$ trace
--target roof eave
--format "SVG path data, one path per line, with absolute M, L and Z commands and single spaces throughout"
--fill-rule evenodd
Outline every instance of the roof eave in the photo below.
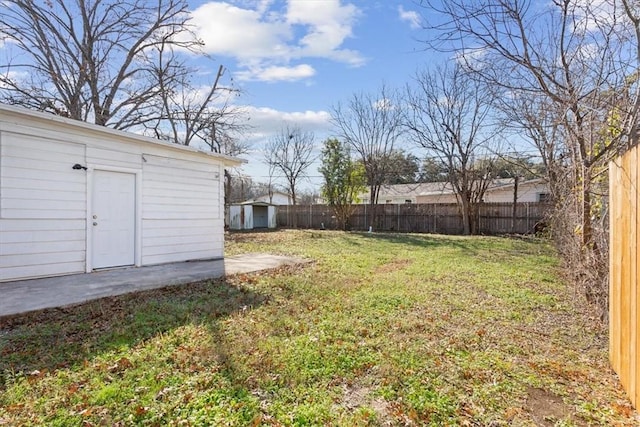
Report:
M 115 129 L 69 118 L 59 116 L 49 113 L 31 110 L 24 107 L 4 104 L 0 103 L 0 112 L 6 115 L 10 115 L 28 117 L 46 123 L 56 123 L 63 125 L 74 127 L 88 131 L 95 132 L 145 143 L 159 145 L 170 149 L 187 151 L 204 154 L 219 159 L 225 166 L 234 167 L 247 163 L 247 160 L 236 157 L 208 151 L 188 146 L 178 144 L 138 134 Z

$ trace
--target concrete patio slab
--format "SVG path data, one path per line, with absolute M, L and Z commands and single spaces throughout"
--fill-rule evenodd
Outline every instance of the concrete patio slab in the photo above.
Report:
M 311 262 L 308 260 L 291 257 L 257 253 L 249 253 L 216 260 L 183 262 L 141 267 L 137 268 L 132 267 L 106 270 L 85 274 L 79 274 L 0 283 L 0 317 L 47 308 L 68 306 L 99 298 L 174 285 L 177 285 L 242 273 L 247 273 L 276 268 L 283 266 Z

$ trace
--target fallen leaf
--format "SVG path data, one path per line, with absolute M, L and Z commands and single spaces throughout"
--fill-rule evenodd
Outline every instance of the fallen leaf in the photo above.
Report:
M 148 408 L 141 406 L 137 406 L 135 409 L 135 414 L 136 416 L 140 416 L 144 415 L 148 412 Z

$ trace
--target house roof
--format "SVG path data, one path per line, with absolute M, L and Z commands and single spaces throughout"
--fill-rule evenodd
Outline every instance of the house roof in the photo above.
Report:
M 383 185 L 380 189 L 380 195 L 391 197 L 427 196 L 431 195 L 454 194 L 453 186 L 448 182 L 430 182 L 428 183 L 400 184 L 388 185 Z M 513 178 L 495 179 L 492 184 L 486 191 L 495 191 L 515 186 Z M 521 181 L 519 185 L 542 183 L 547 182 L 543 179 L 532 179 L 534 180 Z
M 450 184 L 446 182 L 436 182 L 434 183 L 423 183 L 405 184 L 383 185 L 380 189 L 380 194 L 384 194 L 390 196 L 421 195 L 435 193 L 441 193 Z
M 492 185 L 487 189 L 488 192 L 502 190 L 502 189 L 514 187 L 515 183 L 515 179 L 511 178 L 500 178 L 502 179 L 497 179 L 493 181 Z M 519 181 L 519 186 L 531 184 L 543 184 L 547 182 L 544 178 L 537 178 L 523 181 Z
M 251 201 L 246 201 L 238 204 L 241 205 L 260 206 L 278 206 L 267 202 L 256 201 L 250 200 Z
M 142 135 L 106 127 L 90 123 L 59 116 L 49 113 L 35 111 L 22 107 L 4 104 L 0 103 L 0 111 L 6 119 L 13 115 L 25 117 L 45 123 L 54 123 L 101 134 L 128 139 L 144 144 L 150 144 L 159 145 L 170 149 L 194 152 L 217 158 L 227 166 L 238 166 L 247 162 L 246 160 L 213 152 L 203 150 L 188 146 L 173 143 Z

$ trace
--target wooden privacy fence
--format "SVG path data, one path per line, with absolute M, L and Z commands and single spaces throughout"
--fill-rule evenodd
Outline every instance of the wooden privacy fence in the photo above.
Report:
M 412 232 L 450 234 L 461 234 L 463 230 L 462 219 L 458 205 L 454 204 L 387 204 L 378 206 L 374 229 L 380 231 Z M 545 216 L 549 209 L 549 205 L 542 203 L 518 203 L 513 217 L 513 205 L 509 203 L 486 203 L 479 208 L 479 232 L 483 234 L 497 234 L 512 233 L 523 234 L 535 232 L 537 226 L 543 224 Z M 326 205 L 299 205 L 297 206 L 279 206 L 277 217 L 278 227 L 292 227 L 296 223 L 298 228 L 313 229 L 337 229 L 339 225 L 334 216 L 332 208 Z M 350 219 L 350 230 L 368 230 L 367 221 L 370 205 L 356 205 Z
M 640 263 L 638 262 L 640 246 L 640 215 L 638 215 L 638 205 L 640 196 L 639 187 L 640 176 L 638 163 L 640 159 L 640 148 L 637 146 L 609 164 L 610 184 L 610 279 L 609 299 L 610 361 L 630 399 L 636 408 L 640 402 L 640 341 L 638 335 L 640 324 L 640 289 L 638 283 L 640 275 Z

